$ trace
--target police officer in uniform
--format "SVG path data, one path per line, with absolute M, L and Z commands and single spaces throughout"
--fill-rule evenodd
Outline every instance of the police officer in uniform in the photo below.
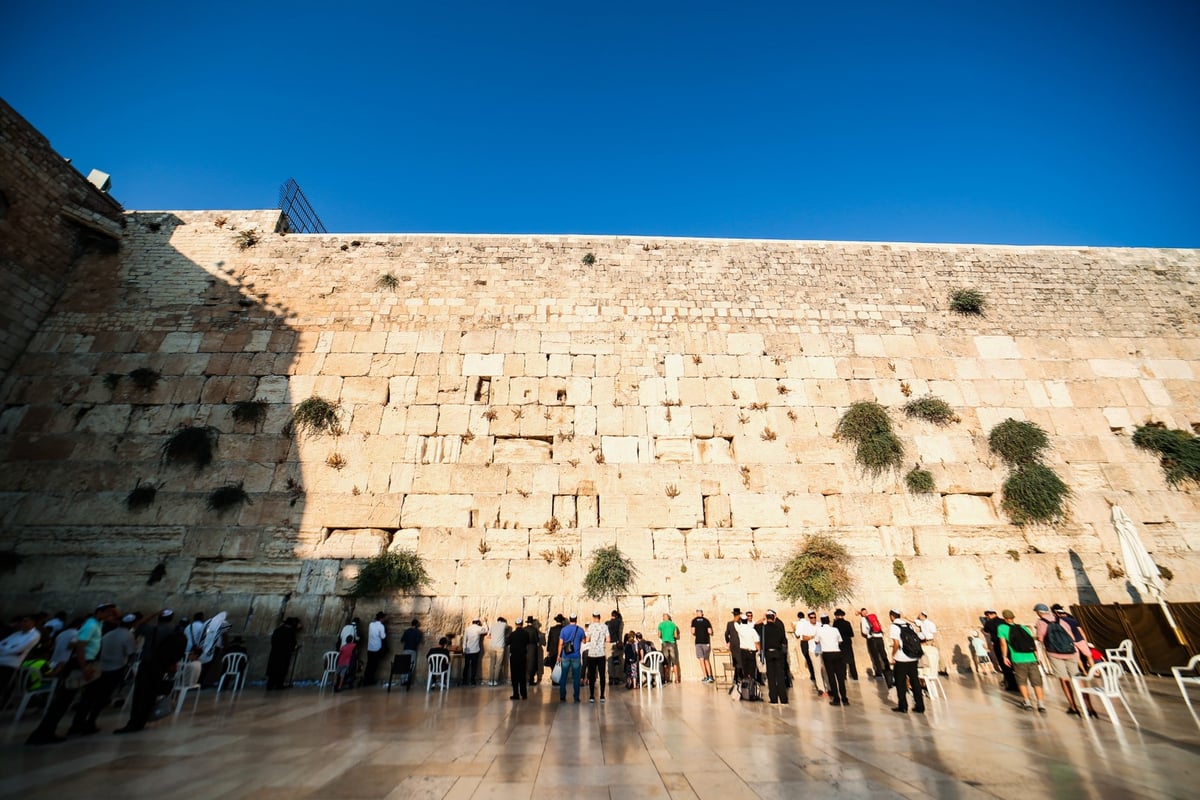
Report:
M 782 621 L 778 620 L 774 610 L 768 610 L 762 630 L 762 647 L 764 652 L 770 703 L 788 704 L 788 678 L 787 631 Z

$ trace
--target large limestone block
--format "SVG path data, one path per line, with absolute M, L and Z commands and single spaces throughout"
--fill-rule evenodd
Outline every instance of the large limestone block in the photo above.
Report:
M 760 493 L 735 492 L 729 495 L 732 525 L 739 528 L 778 527 L 786 527 L 788 523 L 788 515 L 783 510 L 784 501 L 781 495 Z
M 835 524 L 854 527 L 890 525 L 893 523 L 893 510 L 889 495 L 875 494 L 854 493 L 829 496 L 826 500 L 830 515 Z
M 480 558 L 479 545 L 484 532 L 481 528 L 452 528 L 424 527 L 419 530 L 419 542 L 417 550 L 422 557 L 432 561 L 441 560 L 476 559 Z
M 301 561 L 281 562 L 249 561 L 233 560 L 229 561 L 198 561 L 193 569 L 188 584 L 188 591 L 195 592 L 268 594 L 285 594 L 296 590 L 301 570 Z
M 1001 522 L 1000 518 L 990 496 L 952 494 L 944 497 L 946 520 L 949 525 L 995 525 Z
M 498 464 L 521 463 L 537 463 L 550 461 L 552 448 L 550 442 L 541 439 L 497 437 L 493 449 L 494 462 Z
M 466 353 L 463 357 L 461 375 L 466 376 L 496 376 L 504 374 L 504 353 Z
M 386 549 L 390 539 L 389 531 L 379 529 L 338 529 L 331 531 L 322 543 L 317 546 L 311 556 L 319 559 L 370 558 L 378 555 Z
M 482 558 L 491 560 L 504 559 L 516 559 L 522 562 L 530 558 L 530 534 L 528 528 L 516 529 L 508 529 L 486 528 L 481 535 L 481 544 L 479 548 Z
M 601 436 L 601 452 L 604 458 L 604 462 L 610 464 L 635 464 L 642 460 L 640 456 L 640 441 L 638 436 Z
M 405 497 L 400 520 L 400 527 L 410 528 L 439 527 L 468 527 L 471 522 L 472 495 L 431 495 L 413 494 Z
M 500 519 L 502 527 L 539 528 L 549 523 L 553 515 L 553 495 L 546 493 L 530 493 L 526 496 L 514 493 L 502 495 L 500 505 Z
M 653 444 L 654 460 L 661 463 L 691 463 L 693 456 L 693 441 L 692 437 L 676 436 L 657 436 L 654 440 Z

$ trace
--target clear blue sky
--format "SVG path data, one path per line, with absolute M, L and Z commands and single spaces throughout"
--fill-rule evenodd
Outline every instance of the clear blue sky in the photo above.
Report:
M 113 195 L 130 209 L 274 207 L 280 182 L 295 175 L 330 230 L 352 232 L 494 232 L 630 234 L 860 240 L 1200 247 L 1200 2 L 865 2 L 461 2 L 117 3 L 8 0 L 0 11 L 0 93 L 84 172 L 95 166 L 113 174 Z

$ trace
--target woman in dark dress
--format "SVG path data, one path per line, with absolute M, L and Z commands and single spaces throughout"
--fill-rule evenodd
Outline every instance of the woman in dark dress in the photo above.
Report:
M 266 687 L 268 691 L 286 688 L 288 673 L 297 644 L 300 622 L 299 618 L 289 617 L 275 630 L 271 637 L 271 648 L 269 654 L 267 668 L 267 682 Z

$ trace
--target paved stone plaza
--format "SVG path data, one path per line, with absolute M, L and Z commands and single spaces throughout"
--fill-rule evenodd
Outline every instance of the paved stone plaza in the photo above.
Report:
M 1200 774 L 1200 731 L 1169 680 L 1151 678 L 1148 693 L 1131 692 L 1131 704 L 1143 727 L 1115 727 L 1103 718 L 1091 726 L 1065 714 L 1062 697 L 1051 692 L 1050 713 L 1024 712 L 1006 694 L 968 678 L 950 680 L 948 701 L 931 701 L 925 716 L 891 714 L 876 682 L 851 683 L 851 707 L 837 709 L 801 690 L 788 706 L 737 703 L 721 691 L 697 684 L 669 685 L 661 692 L 614 690 L 608 703 L 561 704 L 551 686 L 533 687 L 527 703 L 510 702 L 507 687 L 385 693 L 378 688 L 334 695 L 303 688 L 272 696 L 252 687 L 234 704 L 203 692 L 198 709 L 136 736 L 118 737 L 106 733 L 121 723 L 115 714 L 100 719 L 105 733 L 51 747 L 31 748 L 20 744 L 34 721 L 7 727 L 0 741 L 0 795 L 33 798 L 93 797 L 148 798 L 457 798 L 559 796 L 575 798 L 702 798 L 895 797 L 1132 798 L 1193 797 Z

